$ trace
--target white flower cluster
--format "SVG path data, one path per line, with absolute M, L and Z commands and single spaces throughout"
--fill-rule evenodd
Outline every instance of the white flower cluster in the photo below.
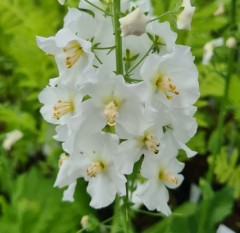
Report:
M 40 93 L 39 100 L 43 105 L 41 112 L 45 120 L 56 125 L 56 134 L 55 139 L 61 142 L 64 150 L 68 155 L 62 154 L 59 163 L 60 169 L 55 184 L 58 187 L 68 186 L 64 193 L 63 199 L 72 201 L 77 179 L 82 178 L 88 182 L 87 191 L 91 197 L 90 205 L 95 208 L 102 208 L 112 203 L 117 195 L 126 196 L 126 176 L 132 173 L 136 163 L 141 161 L 141 167 L 139 172 L 143 178 L 135 193 L 149 210 L 157 210 L 168 216 L 171 212 L 168 203 L 169 199 L 168 188 L 173 189 L 178 187 L 183 181 L 183 177 L 180 173 L 185 165 L 176 159 L 179 149 L 184 150 L 189 158 L 196 154 L 185 145 L 196 132 L 197 124 L 193 116 L 197 108 L 193 106 L 199 96 L 198 72 L 193 62 L 194 58 L 190 51 L 190 47 L 175 44 L 177 34 L 172 31 L 168 22 L 161 23 L 155 20 L 152 11 L 149 1 L 121 1 L 121 11 L 123 16 L 120 20 L 122 32 L 123 75 L 116 74 L 114 27 L 112 23 L 112 1 L 104 0 L 82 0 L 79 5 L 80 10 L 70 7 L 64 21 L 64 26 L 55 36 L 47 38 L 37 37 L 38 46 L 46 53 L 54 56 L 59 70 L 59 77 L 50 80 L 49 85 Z

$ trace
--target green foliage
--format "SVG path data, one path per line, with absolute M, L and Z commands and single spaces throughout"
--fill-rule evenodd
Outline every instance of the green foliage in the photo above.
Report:
M 204 233 L 206 232 L 211 233 L 216 233 L 216 225 L 231 213 L 232 208 L 233 204 L 233 199 L 232 192 L 229 188 L 225 188 L 211 195 L 213 196 L 203 201 L 199 204 L 187 202 L 175 210 L 171 217 L 163 220 L 153 226 L 145 231 L 143 233 L 179 233 L 181 228 L 181 233 L 191 233 L 195 232 Z M 205 210 L 204 220 L 205 221 L 201 222 L 200 217 L 200 213 Z M 200 223 L 203 230 L 200 232 L 198 231 Z
M 227 184 L 234 189 L 234 194 L 235 198 L 239 198 L 240 196 L 240 178 L 239 180 L 240 175 L 240 171 L 239 154 L 238 149 L 234 149 L 229 151 L 227 148 L 222 148 L 221 152 L 220 153 L 217 158 L 216 162 L 215 171 L 216 177 L 219 183 L 223 184 Z
M 20 167 L 29 162 L 29 156 L 36 156 L 41 149 L 43 143 L 47 142 L 49 128 L 44 127 L 45 124 L 41 118 L 38 110 L 40 106 L 38 99 L 39 93 L 48 82 L 49 78 L 57 75 L 56 68 L 52 58 L 48 60 L 43 52 L 38 49 L 36 42 L 36 35 L 48 36 L 54 34 L 61 23 L 57 19 L 64 16 L 57 1 L 41 1 L 35 0 L 27 2 L 23 0 L 2 0 L 0 3 L 0 79 L 0 102 L 5 104 L 0 104 L 0 127 L 2 135 L 0 138 L 3 140 L 5 133 L 15 129 L 21 130 L 24 134 L 23 138 L 19 141 L 11 152 L 12 157 L 16 167 Z
M 86 194 L 82 193 L 78 196 L 75 204 L 65 202 L 61 202 L 62 190 L 54 189 L 52 187 L 54 181 L 42 175 L 42 172 L 37 169 L 32 169 L 32 170 L 18 177 L 11 185 L 10 201 L 7 201 L 4 196 L 0 196 L 0 208 L 3 216 L 0 219 L 0 225 L 1 233 L 7 233 L 11 232 L 18 233 L 24 233 L 28 232 L 35 233 L 43 233 L 48 232 L 55 233 L 61 233 L 76 232 L 80 227 L 80 221 L 82 216 L 92 212 L 88 206 L 88 202 L 86 202 Z M 80 189 L 84 189 L 84 184 L 80 183 L 77 188 Z

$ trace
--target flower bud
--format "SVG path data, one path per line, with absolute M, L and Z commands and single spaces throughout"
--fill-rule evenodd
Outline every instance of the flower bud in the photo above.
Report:
M 83 228 L 86 228 L 88 224 L 89 220 L 89 216 L 88 215 L 84 215 L 81 220 L 80 222 Z
M 229 37 L 226 42 L 226 46 L 231 49 L 235 47 L 237 43 L 236 38 L 233 37 Z
M 215 16 L 219 16 L 224 14 L 225 10 L 223 2 L 222 4 L 221 2 L 218 6 L 218 7 L 214 13 L 213 15 Z
M 6 134 L 6 137 L 4 141 L 3 142 L 3 148 L 7 151 L 9 151 L 11 149 L 12 145 L 16 143 L 17 141 L 23 137 L 23 133 L 21 131 L 17 130 L 14 130 Z
M 86 232 L 91 232 L 96 230 L 100 225 L 99 221 L 93 216 L 91 215 L 84 215 L 81 220 L 80 223 L 82 227 L 82 228 L 86 230 Z
M 147 23 L 148 23 L 148 17 L 142 13 L 140 9 L 138 8 L 124 17 L 120 18 L 119 21 L 121 26 L 120 27 L 122 31 L 121 37 L 122 36 L 124 37 L 130 35 L 134 35 L 139 36 L 145 32 Z
M 203 48 L 203 56 L 202 63 L 205 65 L 207 65 L 210 61 L 214 53 L 214 49 L 217 47 L 223 46 L 224 42 L 223 38 L 218 38 L 216 39 L 215 39 L 206 43 Z
M 184 29 L 190 30 L 191 28 L 191 23 L 192 19 L 195 9 L 195 7 L 192 7 L 190 1 L 191 0 L 183 0 L 182 6 L 184 7 L 184 10 L 178 15 L 177 20 L 177 28 L 181 30 Z

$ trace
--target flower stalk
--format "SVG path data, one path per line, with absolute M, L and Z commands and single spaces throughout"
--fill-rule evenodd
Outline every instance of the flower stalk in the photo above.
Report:
M 120 26 L 119 17 L 120 19 L 121 9 L 120 0 L 114 0 L 113 3 L 113 9 L 114 17 L 113 15 L 114 21 L 114 26 L 115 40 L 115 44 L 116 64 L 116 74 L 123 74 L 123 70 L 122 55 L 122 42 Z

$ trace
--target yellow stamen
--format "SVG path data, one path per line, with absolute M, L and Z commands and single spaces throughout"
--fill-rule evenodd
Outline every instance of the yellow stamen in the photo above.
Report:
M 176 85 L 174 85 L 170 76 L 164 76 L 160 74 L 158 75 L 157 75 L 155 84 L 158 89 L 164 92 L 164 93 L 168 100 L 174 99 L 173 98 L 173 95 L 180 95 L 179 94 L 179 92 L 177 90 Z M 173 94 L 172 96 L 171 94 L 172 94 Z
M 144 136 L 143 141 L 144 145 L 145 144 L 148 149 L 149 150 L 153 152 L 155 154 L 157 154 L 159 151 L 158 146 L 159 148 L 159 144 L 156 139 L 152 133 L 148 133 Z
M 96 162 L 95 162 L 90 166 L 88 167 L 86 171 L 88 176 L 92 177 L 96 177 L 96 175 L 103 171 L 105 167 L 103 163 L 104 162 L 98 161 Z
M 53 118 L 59 119 L 61 117 L 66 114 L 74 111 L 74 106 L 72 101 L 68 101 L 58 100 L 56 105 L 54 105 L 53 110 L 54 111 L 53 114 Z
M 106 118 L 107 118 L 107 122 L 106 123 L 110 126 L 115 126 L 116 124 L 115 117 L 116 117 L 118 112 L 117 111 L 117 104 L 113 101 L 110 102 L 105 106 L 104 113 L 103 113 Z
M 67 46 L 63 48 L 63 50 L 66 54 L 65 62 L 67 67 L 67 68 L 71 68 L 78 60 L 83 53 L 84 52 L 82 48 L 78 42 L 76 41 L 71 41 Z
M 159 174 L 159 178 L 162 182 L 163 181 L 173 184 L 171 185 L 177 185 L 179 181 L 178 178 L 172 175 L 168 172 L 163 170 L 161 170 Z

